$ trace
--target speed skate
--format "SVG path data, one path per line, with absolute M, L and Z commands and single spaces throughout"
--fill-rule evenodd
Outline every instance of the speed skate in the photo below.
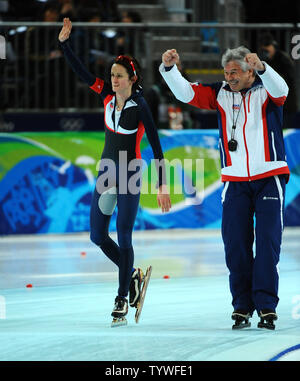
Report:
M 127 319 L 124 317 L 120 317 L 122 318 L 113 318 L 111 325 L 111 327 L 117 327 L 127 325 Z
M 143 279 L 143 281 L 140 298 L 137 304 L 137 307 L 135 315 L 135 322 L 138 323 L 139 321 L 143 306 L 146 294 L 147 289 L 150 279 L 152 271 L 152 266 L 149 266 L 146 271 L 146 273 Z
M 112 313 L 113 319 L 112 324 L 111 322 L 111 327 L 117 327 L 127 325 L 127 321 L 126 316 L 128 312 L 128 302 L 126 298 L 122 298 L 117 296 L 115 300 L 115 305 Z M 135 318 L 135 322 L 138 323 L 142 310 L 146 294 L 152 271 L 152 266 L 149 266 L 146 270 L 145 276 L 141 271 L 139 288 L 140 288 L 138 301 L 132 306 L 136 308 Z
M 123 297 L 117 296 L 115 299 L 115 303 L 114 308 L 111 315 L 113 318 L 111 325 L 111 327 L 115 327 L 120 326 L 127 325 L 127 321 L 125 317 L 127 315 L 128 311 L 128 301 L 127 299 Z

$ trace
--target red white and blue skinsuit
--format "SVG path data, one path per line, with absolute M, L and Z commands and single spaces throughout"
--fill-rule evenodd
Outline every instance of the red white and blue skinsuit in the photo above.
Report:
M 66 40 L 60 44 L 61 48 L 68 63 L 77 76 L 94 91 L 101 96 L 104 106 L 105 138 L 105 145 L 101 156 L 100 167 L 92 200 L 90 214 L 91 241 L 101 248 L 105 255 L 119 267 L 119 283 L 118 296 L 127 297 L 133 269 L 134 259 L 134 252 L 132 244 L 132 233 L 138 209 L 140 196 L 141 174 L 137 168 L 131 170 L 129 164 L 137 164 L 136 160 L 141 159 L 140 144 L 145 131 L 153 152 L 154 158 L 159 161 L 163 160 L 163 154 L 159 139 L 158 133 L 149 108 L 140 90 L 135 91 L 126 101 L 122 110 L 117 118 L 116 101 L 116 94 L 112 91 L 111 86 L 90 72 L 74 53 L 70 41 Z M 118 244 L 109 237 L 109 223 L 116 204 L 118 209 L 116 224 L 117 228 Z M 110 190 L 104 191 L 102 186 L 97 186 L 102 175 L 113 185 Z M 131 177 L 139 174 L 136 183 L 137 191 L 131 192 L 128 184 Z M 164 170 L 158 168 L 158 185 L 164 184 L 165 178 L 163 175 Z M 114 163 L 113 170 L 106 166 L 110 162 Z

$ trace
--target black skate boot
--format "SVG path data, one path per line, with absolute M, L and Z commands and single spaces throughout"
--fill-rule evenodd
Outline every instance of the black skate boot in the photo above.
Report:
M 248 312 L 241 310 L 235 310 L 232 314 L 232 320 L 236 321 L 235 322 L 235 323 L 232 327 L 232 329 L 241 329 L 246 328 L 251 326 L 251 323 L 249 322 L 249 318 L 252 317 L 252 314 Z
M 140 299 L 141 290 L 141 286 L 144 278 L 144 275 L 141 269 L 138 268 L 133 272 L 129 288 L 129 303 L 131 307 L 135 307 L 136 308 Z
M 113 320 L 111 326 L 113 327 L 123 325 L 127 325 L 127 321 L 125 317 L 128 312 L 128 302 L 126 298 L 121 297 L 117 296 L 115 299 L 115 303 L 114 308 L 111 314 L 112 317 L 113 315 Z
M 260 311 L 259 316 L 261 319 L 259 323 L 258 324 L 258 328 L 265 328 L 270 330 L 274 330 L 275 328 L 274 321 L 278 319 L 277 318 L 276 312 L 269 309 L 265 309 Z

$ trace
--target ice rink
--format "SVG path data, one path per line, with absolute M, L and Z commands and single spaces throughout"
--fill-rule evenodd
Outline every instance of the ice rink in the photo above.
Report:
M 89 240 L 89 234 L 18 236 L 0 237 L 0 361 L 267 361 L 271 360 L 284 361 L 300 360 L 300 229 L 285 228 L 279 269 L 280 277 L 278 317 L 275 331 L 257 329 L 258 318 L 256 313 L 251 320 L 252 327 L 242 330 L 232 330 L 232 309 L 228 281 L 228 274 L 224 261 L 223 247 L 220 230 L 166 230 L 134 232 L 135 264 L 144 269 L 151 264 L 153 271 L 140 321 L 137 325 L 134 320 L 134 310 L 130 308 L 127 326 L 111 328 L 111 314 L 117 289 L 117 272 L 115 267 Z

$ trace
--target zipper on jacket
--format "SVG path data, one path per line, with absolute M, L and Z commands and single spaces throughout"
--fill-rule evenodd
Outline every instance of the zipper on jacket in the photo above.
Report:
M 114 128 L 114 132 L 117 133 L 118 129 L 119 122 L 120 122 L 123 111 L 127 102 L 129 98 L 126 100 L 125 101 L 122 109 L 121 110 L 117 126 L 116 127 L 115 122 L 116 106 L 116 95 L 115 97 L 114 108 L 113 112 L 112 117 Z
M 242 94 L 241 93 L 242 96 L 244 108 L 245 116 L 245 121 L 243 127 L 243 132 L 244 142 L 246 153 L 246 159 L 247 171 L 249 179 L 250 182 L 251 180 L 250 176 L 249 161 L 249 154 L 247 145 L 246 141 L 245 132 L 245 128 L 247 121 L 247 111 L 246 107 L 245 96 Z
M 272 143 L 273 152 L 274 156 L 274 161 L 277 161 L 277 155 L 275 147 L 275 142 L 274 133 L 275 132 L 271 131 Z
M 250 103 L 251 91 L 249 91 L 248 104 L 248 113 L 250 113 Z

